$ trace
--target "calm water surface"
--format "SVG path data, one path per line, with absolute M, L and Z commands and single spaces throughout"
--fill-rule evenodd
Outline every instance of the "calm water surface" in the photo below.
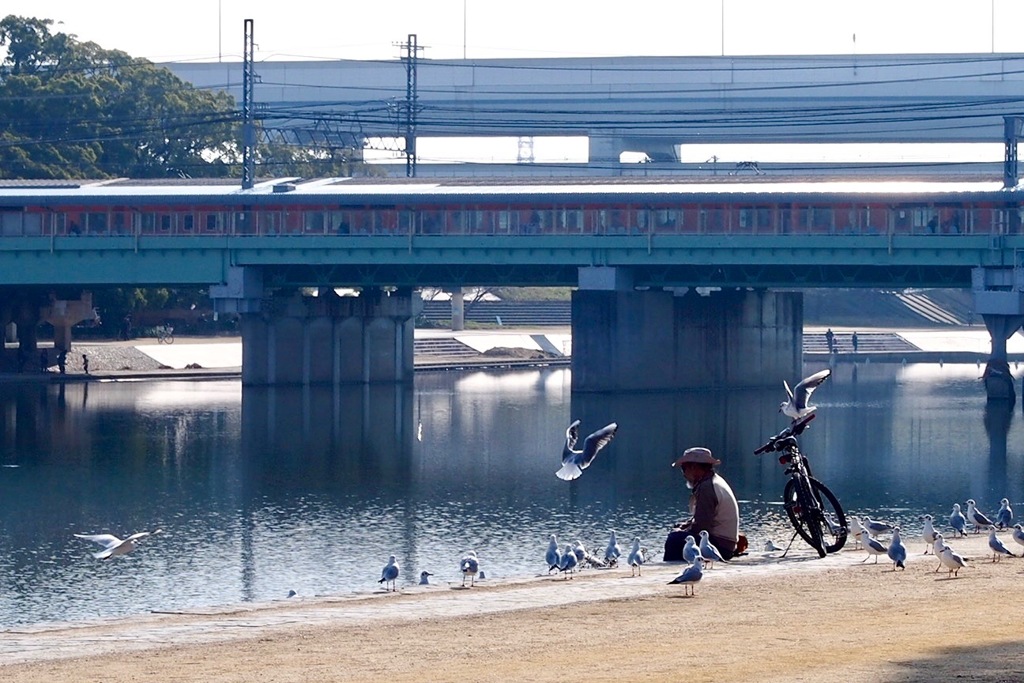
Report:
M 400 586 L 427 569 L 440 581 L 461 581 L 456 567 L 463 550 L 476 549 L 489 579 L 537 575 L 546 569 L 542 560 L 549 533 L 603 548 L 613 527 L 624 545 L 637 534 L 646 546 L 660 550 L 668 526 L 684 516 L 686 494 L 681 476 L 668 465 L 687 445 L 706 444 L 725 462 L 721 468 L 741 499 L 742 526 L 756 550 L 766 537 L 789 540 L 779 500 L 785 477 L 774 457 L 757 458 L 751 451 L 786 424 L 777 411 L 780 389 L 600 396 L 571 394 L 568 369 L 501 371 L 417 374 L 415 388 L 247 389 L 237 381 L 96 383 L 59 386 L 0 385 L 0 628 L 39 622 L 92 620 L 142 612 L 280 599 L 292 589 L 305 596 L 373 591 L 388 554 L 396 554 L 403 569 Z M 837 493 L 848 512 L 890 519 L 919 531 L 918 514 L 947 516 L 952 503 L 973 497 L 991 514 L 1004 496 L 1015 502 L 1024 499 L 1024 464 L 1020 410 L 987 406 L 975 365 L 842 365 L 818 392 L 819 416 L 802 441 L 819 477 Z M 617 420 L 619 436 L 575 483 L 555 478 L 565 428 L 572 418 L 581 418 L 584 433 Z M 90 557 L 95 548 L 72 533 L 113 533 L 120 536 L 158 527 L 165 531 L 131 555 L 104 563 Z

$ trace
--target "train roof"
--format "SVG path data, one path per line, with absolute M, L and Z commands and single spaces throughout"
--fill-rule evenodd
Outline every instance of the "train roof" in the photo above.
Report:
M 674 200 L 771 201 L 787 198 L 824 201 L 861 200 L 932 201 L 973 199 L 977 200 L 1016 201 L 1021 197 L 1021 186 L 1005 188 L 1001 178 L 975 176 L 819 178 L 763 175 L 740 176 L 588 177 L 398 178 L 355 177 L 309 179 L 286 177 L 258 180 L 251 189 L 242 189 L 238 179 L 156 179 L 0 180 L 0 206 L 15 206 L 183 204 L 215 205 L 338 204 L 392 205 L 397 203 L 452 202 L 461 198 L 468 201 L 524 203 L 532 201 L 619 201 L 654 202 Z

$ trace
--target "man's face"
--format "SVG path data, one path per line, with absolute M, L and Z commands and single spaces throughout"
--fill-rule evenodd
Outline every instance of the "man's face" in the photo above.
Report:
M 692 485 L 696 483 L 704 470 L 695 463 L 682 463 L 681 468 L 682 472 L 688 484 Z

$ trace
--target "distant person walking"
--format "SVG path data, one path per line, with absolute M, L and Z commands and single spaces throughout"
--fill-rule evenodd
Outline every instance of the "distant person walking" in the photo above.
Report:
M 856 331 L 852 333 L 851 342 L 854 353 L 857 353 L 859 344 L 858 336 Z
M 88 375 L 89 373 L 89 362 L 87 354 L 82 354 L 82 361 L 83 365 L 84 373 Z
M 825 334 L 828 350 L 830 354 L 834 351 L 834 334 L 830 327 Z
M 66 374 L 66 364 L 67 350 L 61 350 L 57 356 L 57 362 L 60 374 L 62 375 Z

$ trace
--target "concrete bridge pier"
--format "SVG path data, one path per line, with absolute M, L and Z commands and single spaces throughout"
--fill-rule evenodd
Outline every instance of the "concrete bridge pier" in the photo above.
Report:
M 81 322 L 91 320 L 96 320 L 96 313 L 93 304 L 91 292 L 82 292 L 78 300 L 69 300 L 51 299 L 48 306 L 41 307 L 39 319 L 52 325 L 54 330 L 54 351 L 70 351 L 72 343 L 72 327 Z
M 694 290 L 668 291 L 633 291 L 628 270 L 612 268 L 588 268 L 580 270 L 580 288 L 573 294 L 572 307 L 573 352 L 572 361 L 572 390 L 582 392 L 699 389 L 734 387 L 780 387 L 784 379 L 791 383 L 802 375 L 802 347 L 803 305 L 801 293 L 742 289 L 699 293 Z
M 1007 359 L 1006 341 L 1024 324 L 1024 267 L 979 268 L 972 270 L 972 286 L 976 312 L 981 314 L 991 337 L 991 351 L 983 376 L 988 399 L 1015 401 L 1016 395 L 1011 371 Z
M 215 300 L 215 311 L 240 313 L 242 340 L 242 384 L 249 386 L 308 385 L 392 382 L 412 382 L 414 367 L 414 318 L 423 303 L 410 289 L 384 291 L 377 289 L 366 290 L 358 297 L 340 297 L 330 288 L 321 289 L 318 296 L 304 296 L 298 293 L 264 296 L 261 274 L 234 268 L 227 284 L 211 287 L 211 295 Z

